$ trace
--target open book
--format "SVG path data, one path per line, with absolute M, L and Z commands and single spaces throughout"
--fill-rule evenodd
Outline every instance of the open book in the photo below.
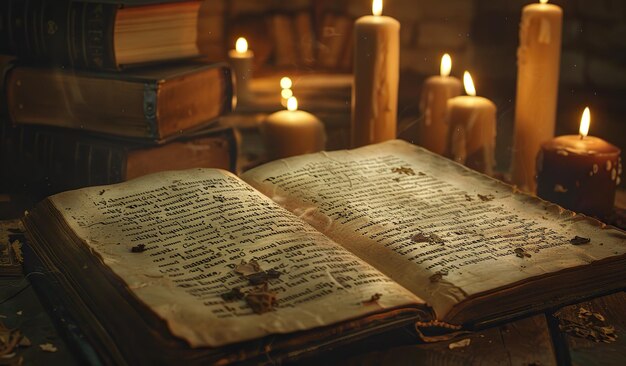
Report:
M 313 154 L 273 162 L 249 171 L 240 178 L 222 170 L 195 170 L 154 174 L 121 184 L 70 191 L 47 198 L 24 218 L 34 251 L 60 288 L 64 301 L 106 363 L 179 363 L 183 361 L 224 363 L 246 360 L 295 357 L 399 326 L 437 320 L 458 325 L 472 326 L 500 320 L 626 286 L 626 233 L 527 195 L 515 192 L 511 187 L 407 143 L 392 141 L 353 150 Z

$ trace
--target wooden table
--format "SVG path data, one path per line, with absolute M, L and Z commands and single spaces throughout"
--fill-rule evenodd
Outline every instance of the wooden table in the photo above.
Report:
M 626 292 L 619 292 L 570 306 L 510 322 L 449 341 L 430 344 L 420 344 L 408 330 L 400 330 L 376 336 L 360 342 L 294 363 L 302 365 L 501 365 L 626 365 Z M 25 278 L 0 278 L 0 320 L 10 328 L 18 328 L 32 341 L 32 346 L 18 349 L 17 355 L 23 357 L 24 364 L 43 365 L 75 365 L 82 364 L 81 360 L 75 358 L 70 349 L 54 327 L 51 319 Z M 578 314 L 581 307 L 603 315 L 606 324 L 614 326 L 618 337 L 614 343 L 599 343 L 571 335 L 560 330 L 559 323 L 565 320 L 580 321 Z M 57 352 L 43 352 L 38 345 L 50 343 L 57 347 Z M 449 344 L 470 339 L 468 346 L 451 349 Z M 6 364 L 0 358 L 0 365 Z

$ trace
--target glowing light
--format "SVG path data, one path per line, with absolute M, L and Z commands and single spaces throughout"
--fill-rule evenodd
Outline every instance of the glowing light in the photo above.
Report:
M 467 95 L 474 96 L 476 96 L 476 90 L 471 76 L 469 72 L 465 71 L 464 76 L 464 84 L 465 90 Z
M 283 89 L 281 92 L 281 97 L 284 99 L 288 99 L 292 97 L 293 97 L 293 91 L 290 89 Z
M 280 81 L 280 85 L 282 89 L 288 89 L 292 88 L 293 82 L 292 84 L 292 80 L 288 77 L 282 77 Z
M 378 16 L 382 15 L 383 5 L 383 0 L 373 0 L 372 3 L 372 11 L 373 15 Z
M 541 5 L 542 4 L 544 4 L 548 3 L 548 0 L 540 0 Z
M 450 76 L 452 63 L 450 55 L 446 53 L 446 54 L 443 55 L 441 62 L 440 73 L 442 77 L 446 77 Z
M 247 40 L 243 37 L 241 37 L 237 39 L 235 46 L 236 51 L 239 53 L 244 53 L 248 51 L 248 44 Z
M 296 98 L 297 97 L 290 97 L 287 102 L 287 109 L 290 111 L 296 111 L 298 108 L 298 102 Z
M 581 137 L 581 139 L 587 136 L 589 131 L 590 125 L 591 116 L 590 114 L 590 110 L 587 106 L 584 111 L 581 120 L 579 132 Z

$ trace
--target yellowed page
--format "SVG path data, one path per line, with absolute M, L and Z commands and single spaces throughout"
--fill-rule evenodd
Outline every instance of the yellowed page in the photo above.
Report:
M 412 294 L 234 176 L 225 171 L 196 169 L 188 171 L 160 173 L 117 185 L 91 188 L 51 196 L 51 201 L 74 231 L 129 287 L 136 296 L 166 321 L 173 334 L 184 339 L 193 347 L 214 347 L 257 338 L 277 333 L 288 333 L 327 325 L 390 308 L 423 302 Z M 242 260 L 248 263 L 255 259 L 263 270 L 273 269 L 282 273 L 279 278 L 270 280 L 268 290 L 276 293 L 278 302 L 274 310 L 263 314 L 255 314 L 245 300 L 226 301 L 220 296 L 238 287 L 245 292 L 253 288 L 245 278 L 235 272 Z M 132 252 L 140 245 L 145 245 L 145 252 Z M 382 295 L 378 301 L 367 301 L 377 293 Z
M 511 284 L 524 279 L 594 262 L 601 259 L 626 253 L 626 235 L 617 229 L 598 228 L 598 222 L 560 209 L 536 198 L 513 192 L 511 187 L 405 142 L 397 140 L 353 150 L 314 154 L 277 161 L 249 171 L 242 178 L 275 201 L 301 217 L 325 234 L 431 304 L 440 318 L 444 317 L 453 306 L 469 296 Z M 569 241 L 576 236 L 591 238 L 590 244 L 575 246 Z

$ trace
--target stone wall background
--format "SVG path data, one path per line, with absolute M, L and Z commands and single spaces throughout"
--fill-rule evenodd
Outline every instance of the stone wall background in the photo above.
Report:
M 518 27 L 523 6 L 533 1 L 527 0 L 385 0 L 384 13 L 401 21 L 401 65 L 400 120 L 409 125 L 418 117 L 417 104 L 421 83 L 425 77 L 438 73 L 440 56 L 446 51 L 453 57 L 453 74 L 460 76 L 465 68 L 472 72 L 479 94 L 494 100 L 499 109 L 498 154 L 501 167 L 507 167 L 512 141 L 512 130 L 515 96 L 516 64 L 516 50 L 518 42 Z M 349 23 L 360 16 L 371 13 L 371 0 L 212 0 L 206 10 L 210 16 L 206 35 L 210 42 L 210 51 L 215 59 L 223 59 L 239 34 L 248 37 L 260 70 L 278 68 L 302 71 L 325 69 L 349 72 L 351 41 L 350 30 L 336 22 L 328 22 L 328 13 Z M 581 112 L 587 104 L 592 108 L 591 134 L 602 137 L 621 147 L 626 147 L 626 0 L 551 0 L 564 8 L 563 47 L 557 129 L 557 134 L 577 133 Z M 319 62 L 291 61 L 283 55 L 278 63 L 277 52 L 285 52 L 284 39 L 277 39 L 273 18 L 279 15 L 294 19 L 300 14 L 309 16 L 315 40 L 299 38 L 292 25 L 289 33 L 293 33 L 296 48 L 313 41 L 316 56 L 342 43 L 345 50 L 335 63 L 324 65 Z

